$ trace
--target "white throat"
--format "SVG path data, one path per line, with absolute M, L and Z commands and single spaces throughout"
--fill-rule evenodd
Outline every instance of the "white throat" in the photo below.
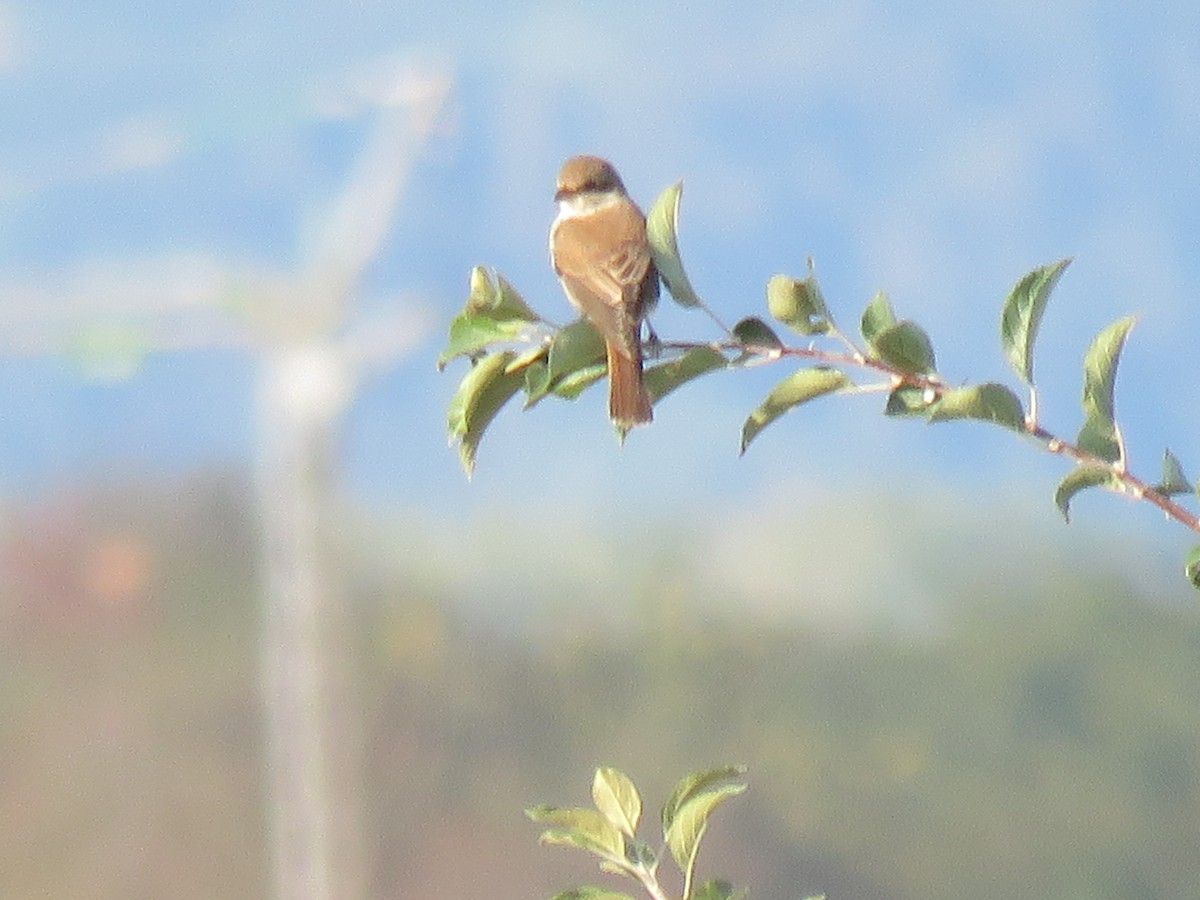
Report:
M 565 197 L 558 201 L 559 208 L 558 220 L 579 217 L 620 202 L 624 199 L 624 194 L 616 189 L 604 192 L 588 191 L 575 194 Z

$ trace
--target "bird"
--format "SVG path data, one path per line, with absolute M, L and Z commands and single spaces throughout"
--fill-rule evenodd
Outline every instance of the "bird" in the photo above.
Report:
M 595 155 L 577 155 L 566 160 L 559 170 L 554 198 L 559 208 L 549 234 L 550 260 L 570 303 L 598 328 L 605 344 L 608 373 L 608 415 L 623 436 L 632 427 L 653 421 L 652 404 L 643 379 L 643 358 L 640 331 L 642 320 L 657 302 L 659 293 L 659 277 L 652 258 L 644 214 L 629 195 L 613 164 Z

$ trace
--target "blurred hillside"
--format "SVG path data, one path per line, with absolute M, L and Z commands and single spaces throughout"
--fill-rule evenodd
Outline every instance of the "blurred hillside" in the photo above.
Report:
M 1129 581 L 1094 551 L 1080 562 L 1044 557 L 1021 580 L 981 577 L 966 538 L 941 537 L 942 568 L 924 574 L 923 621 L 830 628 L 818 619 L 755 609 L 704 573 L 703 560 L 647 543 L 625 563 L 629 596 L 614 598 L 615 621 L 596 617 L 586 553 L 512 559 L 531 619 L 506 619 L 504 596 L 491 611 L 463 602 L 460 575 L 400 537 L 428 530 L 422 521 L 385 522 L 346 510 L 344 572 L 353 600 L 348 658 L 360 709 L 373 897 L 423 900 L 475 896 L 542 898 L 575 883 L 601 879 L 584 855 L 539 847 L 521 808 L 534 802 L 583 803 L 594 765 L 616 765 L 632 774 L 654 809 L 678 775 L 715 762 L 745 762 L 752 790 L 716 814 L 699 869 L 752 886 L 755 898 L 788 898 L 825 890 L 833 898 L 1097 898 L 1159 900 L 1194 897 L 1200 878 L 1200 620 L 1195 611 Z M 236 475 L 206 472 L 182 481 L 112 483 L 32 500 L 4 516 L 0 667 L 0 882 L 4 898 L 242 898 L 266 895 L 256 649 L 257 609 L 254 526 L 247 487 Z M 823 579 L 799 576 L 794 603 L 822 605 Z

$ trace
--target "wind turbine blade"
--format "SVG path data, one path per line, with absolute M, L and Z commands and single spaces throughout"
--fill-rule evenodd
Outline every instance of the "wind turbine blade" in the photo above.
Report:
M 450 80 L 443 76 L 402 72 L 380 100 L 376 121 L 364 147 L 347 178 L 345 187 L 331 209 L 305 282 L 312 287 L 314 302 L 333 304 L 335 316 L 345 304 L 367 266 L 376 257 L 386 237 L 417 158 L 432 131 L 450 92 Z

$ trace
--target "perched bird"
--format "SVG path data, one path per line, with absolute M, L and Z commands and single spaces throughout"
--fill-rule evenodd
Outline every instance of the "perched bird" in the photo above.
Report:
M 609 162 L 597 156 L 581 155 L 570 158 L 561 166 L 556 185 L 557 215 L 549 233 L 551 262 L 570 302 L 595 325 L 605 340 L 609 383 L 609 417 L 622 432 L 653 419 L 651 403 L 643 381 L 643 361 L 640 334 L 641 321 L 658 300 L 659 277 L 651 257 L 644 214 L 630 198 L 619 175 Z

